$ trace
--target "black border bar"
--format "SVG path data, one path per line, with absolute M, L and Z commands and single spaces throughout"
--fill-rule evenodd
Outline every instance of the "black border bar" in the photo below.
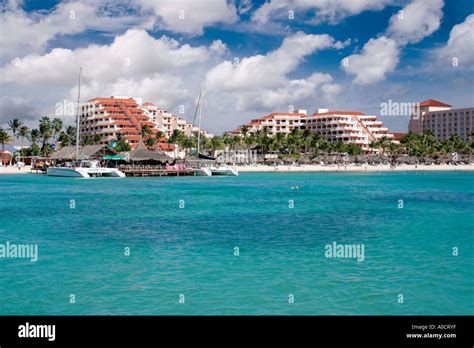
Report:
M 0 316 L 0 348 L 7 348 L 11 346 L 49 346 L 71 344 L 92 344 L 109 345 L 125 344 L 134 346 L 148 344 L 227 344 L 231 343 L 246 344 L 321 344 L 332 345 L 339 344 L 350 345 L 359 344 L 420 345 L 471 346 L 474 341 L 473 330 L 473 316 Z M 46 338 L 22 338 L 18 336 L 20 325 L 55 325 L 55 339 L 52 343 Z M 431 337 L 408 338 L 407 334 L 427 334 Z M 433 334 L 447 334 L 452 337 L 434 338 Z

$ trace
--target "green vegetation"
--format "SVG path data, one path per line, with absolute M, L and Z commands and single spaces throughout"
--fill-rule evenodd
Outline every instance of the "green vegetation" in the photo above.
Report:
M 454 135 L 448 139 L 442 142 L 438 141 L 431 132 L 427 132 L 420 134 L 410 133 L 400 140 L 402 150 L 411 156 L 426 157 L 430 157 L 451 154 L 449 153 L 457 152 L 461 154 L 469 155 L 472 153 L 474 145 L 472 141 L 464 142 L 458 135 Z
M 10 136 L 5 130 L 1 129 L 0 130 L 0 143 L 2 146 L 2 150 L 4 149 L 5 145 L 9 143 L 11 141 L 11 137 Z
M 117 142 L 115 149 L 116 152 L 126 152 L 131 150 L 131 147 L 126 138 L 122 134 L 118 133 L 115 141 Z
M 337 153 L 346 153 L 350 155 L 362 155 L 362 150 L 359 145 L 340 142 L 331 143 L 323 135 L 306 130 L 293 129 L 290 134 L 278 133 L 270 136 L 267 126 L 250 134 L 248 126 L 241 126 L 239 135 L 227 134 L 211 138 L 201 137 L 201 150 L 215 156 L 217 151 L 226 148 L 232 150 L 238 149 L 256 150 L 260 153 L 265 154 L 269 152 L 278 153 L 281 158 L 287 157 L 298 158 L 302 156 L 309 157 L 314 157 L 320 154 Z M 26 141 L 30 141 L 30 147 L 20 150 L 20 156 L 49 155 L 56 149 L 63 146 L 76 145 L 76 130 L 75 126 L 69 126 L 63 131 L 63 123 L 58 117 L 51 120 L 48 116 L 44 116 L 39 120 L 38 129 L 30 129 L 18 119 L 9 120 L 7 130 L 0 129 L 0 143 L 3 149 L 6 144 L 15 145 L 15 140 L 20 140 L 22 145 Z M 457 134 L 444 141 L 438 141 L 430 131 L 422 134 L 409 133 L 401 139 L 399 144 L 390 141 L 387 137 L 383 137 L 369 144 L 371 148 L 382 154 L 393 156 L 404 155 L 420 157 L 437 157 L 446 156 L 454 152 L 464 155 L 470 155 L 474 147 L 472 136 L 466 143 Z M 190 150 L 197 148 L 197 135 L 188 136 L 180 130 L 174 130 L 167 143 L 178 145 L 187 155 Z M 140 134 L 147 147 L 152 148 L 164 140 L 164 134 L 160 132 L 154 133 L 149 125 L 142 125 Z M 115 151 L 120 152 L 130 151 L 131 147 L 124 134 L 117 134 Z M 98 144 L 103 140 L 102 135 L 86 135 L 82 137 L 82 145 Z
M 294 129 L 290 134 L 277 133 L 271 137 L 266 126 L 254 133 L 249 133 L 248 126 L 242 126 L 240 135 L 230 135 L 216 136 L 211 139 L 201 138 L 201 149 L 215 155 L 216 151 L 226 147 L 231 150 L 235 149 L 237 145 L 245 149 L 255 149 L 260 153 L 265 154 L 269 151 L 279 153 L 281 158 L 287 157 L 298 158 L 302 155 L 313 157 L 320 154 L 337 153 L 346 153 L 353 156 L 364 153 L 359 145 L 339 141 L 331 144 L 323 135 L 307 130 Z M 429 131 L 422 134 L 409 133 L 401 140 L 399 145 L 395 143 L 385 136 L 369 144 L 372 149 L 377 150 L 381 153 L 392 156 L 401 155 L 406 155 L 422 157 L 433 157 L 451 154 L 453 152 L 468 155 L 472 153 L 473 145 L 472 141 L 464 142 L 459 136 L 455 135 L 449 139 L 442 142 L 438 141 Z M 189 137 L 179 130 L 175 130 L 167 142 L 175 144 L 188 153 L 189 149 L 196 148 L 197 140 L 196 136 Z

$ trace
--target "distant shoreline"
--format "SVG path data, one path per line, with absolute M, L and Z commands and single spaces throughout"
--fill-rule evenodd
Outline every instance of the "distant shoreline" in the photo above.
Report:
M 388 165 L 384 165 L 366 165 L 361 166 L 341 165 L 284 165 L 272 166 L 268 165 L 244 166 L 237 166 L 238 171 L 242 173 L 254 172 L 279 173 L 289 173 L 293 172 L 297 173 L 304 172 L 417 172 L 438 171 L 443 172 L 450 171 L 454 172 L 465 171 L 474 171 L 474 164 L 465 165 L 448 165 L 444 164 L 438 165 L 426 165 L 422 164 L 414 165 L 399 165 L 393 168 Z M 31 171 L 31 166 L 22 167 L 19 169 L 14 166 L 9 166 L 7 167 L 0 167 L 0 175 L 5 174 L 11 175 L 14 174 L 37 174 Z
M 356 166 L 346 165 L 348 166 L 340 165 L 302 165 L 298 166 L 294 165 L 290 166 L 286 165 L 270 166 L 266 165 L 250 166 L 237 166 L 238 172 L 282 172 L 286 173 L 291 172 L 382 172 L 401 172 L 408 171 L 412 172 L 435 171 L 474 171 L 474 165 L 429 165 L 420 164 L 416 165 L 399 165 L 393 168 L 388 165 L 368 165 Z

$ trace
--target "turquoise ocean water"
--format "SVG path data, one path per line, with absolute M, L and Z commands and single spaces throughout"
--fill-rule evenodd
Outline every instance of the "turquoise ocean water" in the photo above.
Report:
M 341 315 L 358 314 L 403 315 L 474 314 L 474 174 L 460 173 L 300 173 L 245 173 L 237 177 L 210 177 L 99 179 L 71 179 L 32 175 L 0 175 L 0 243 L 36 243 L 39 248 L 39 261 L 0 258 L 0 315 L 93 315 L 97 314 L 144 315 Z M 333 243 L 364 244 L 366 260 L 325 258 L 325 245 Z M 185 295 L 185 304 L 178 303 L 180 293 Z M 293 294 L 296 302 L 289 304 L 288 295 Z M 71 293 L 75 295 L 76 304 L 69 303 Z M 453 257 L 453 247 L 458 247 L 459 255 Z M 239 247 L 240 256 L 234 256 L 234 247 Z M 130 247 L 130 256 L 123 255 L 126 247 Z M 398 294 L 403 294 L 403 303 L 398 303 Z M 399 209 L 399 200 L 403 200 L 403 209 Z

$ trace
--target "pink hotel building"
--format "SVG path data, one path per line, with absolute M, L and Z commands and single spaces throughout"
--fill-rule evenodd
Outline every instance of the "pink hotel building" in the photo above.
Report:
M 308 116 L 306 110 L 300 110 L 296 113 L 275 112 L 261 118 L 255 119 L 245 125 L 248 129 L 248 133 L 251 134 L 264 127 L 267 127 L 269 135 L 273 135 L 279 133 L 289 134 L 294 129 L 308 129 L 314 132 L 318 132 L 325 136 L 329 142 L 335 143 L 339 141 L 347 143 L 354 143 L 360 145 L 365 152 L 369 152 L 374 151 L 368 145 L 373 141 L 379 139 L 385 136 L 390 140 L 396 141 L 393 134 L 378 120 L 376 116 L 366 115 L 360 112 L 342 111 L 330 111 L 326 109 L 319 109 L 315 114 Z M 241 133 L 241 129 L 236 129 L 229 133 L 237 135 Z
M 452 135 L 457 134 L 465 141 L 469 140 L 474 129 L 474 107 L 466 108 L 452 109 L 451 105 L 436 100 L 430 99 L 423 102 L 419 103 L 419 107 L 414 109 L 409 125 L 409 131 L 416 133 L 421 133 L 425 131 L 431 131 L 438 140 L 442 141 L 450 138 Z

